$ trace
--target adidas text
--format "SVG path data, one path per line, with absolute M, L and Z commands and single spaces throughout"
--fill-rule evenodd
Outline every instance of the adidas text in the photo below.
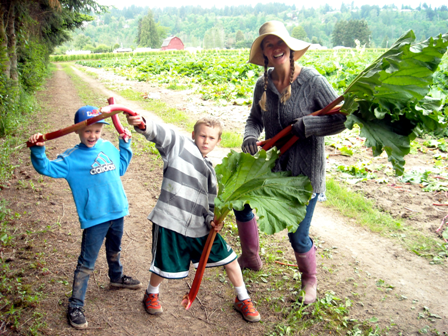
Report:
M 112 163 L 108 163 L 110 164 L 104 164 L 98 167 L 92 168 L 90 171 L 91 175 L 94 175 L 109 171 L 115 170 L 116 168 L 114 164 Z

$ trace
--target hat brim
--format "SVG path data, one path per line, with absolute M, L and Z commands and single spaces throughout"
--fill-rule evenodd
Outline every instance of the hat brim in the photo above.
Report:
M 251 47 L 250 53 L 249 62 L 250 63 L 262 66 L 265 66 L 264 62 L 263 51 L 261 48 L 261 44 L 264 38 L 269 35 L 273 35 L 278 37 L 282 39 L 287 45 L 290 49 L 294 51 L 294 60 L 296 61 L 302 57 L 307 51 L 311 44 L 297 39 L 289 36 L 279 36 L 281 35 L 274 32 L 263 34 L 256 38 Z M 269 62 L 268 67 L 272 67 L 274 65 Z

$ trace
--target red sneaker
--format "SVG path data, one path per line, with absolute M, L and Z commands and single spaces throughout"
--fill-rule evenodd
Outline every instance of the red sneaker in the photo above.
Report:
M 234 307 L 237 311 L 241 313 L 244 319 L 249 322 L 259 322 L 261 318 L 260 315 L 254 306 L 254 305 L 250 298 L 241 301 L 236 297 L 234 305 Z
M 145 309 L 148 314 L 156 315 L 161 314 L 163 313 L 163 309 L 159 301 L 159 294 L 148 294 L 145 290 L 145 294 L 143 300 L 144 305 Z

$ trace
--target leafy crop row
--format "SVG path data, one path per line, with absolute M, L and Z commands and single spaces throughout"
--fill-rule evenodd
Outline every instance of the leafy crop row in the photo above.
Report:
M 180 52 L 168 54 L 154 53 L 143 56 L 130 56 L 126 58 L 117 57 L 112 59 L 81 61 L 76 63 L 90 67 L 99 67 L 114 71 L 117 74 L 133 80 L 146 81 L 162 84 L 184 84 L 196 86 L 197 92 L 201 93 L 204 99 L 225 100 L 230 102 L 241 97 L 247 104 L 251 103 L 252 90 L 256 80 L 264 72 L 262 67 L 247 63 L 248 51 L 233 50 L 235 51 L 211 51 L 194 53 Z M 305 66 L 312 66 L 320 73 L 325 76 L 338 92 L 342 92 L 351 81 L 369 64 L 377 58 L 382 50 L 365 51 L 361 49 L 346 51 L 310 51 L 301 58 L 300 63 Z M 446 78 L 446 74 L 441 74 L 441 78 Z

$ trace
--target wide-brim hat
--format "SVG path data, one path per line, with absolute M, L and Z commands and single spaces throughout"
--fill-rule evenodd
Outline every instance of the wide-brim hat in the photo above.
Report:
M 76 113 L 74 119 L 74 123 L 76 124 L 78 123 L 94 117 L 100 115 L 101 113 L 97 107 L 96 107 L 88 105 L 81 107 Z M 110 124 L 103 120 L 100 120 L 95 123 L 100 123 L 109 125 Z
M 291 37 L 283 23 L 278 21 L 268 21 L 261 26 L 259 30 L 259 37 L 256 38 L 251 47 L 250 54 L 249 63 L 251 63 L 263 66 L 266 65 L 264 63 L 263 52 L 261 48 L 261 44 L 264 38 L 269 35 L 274 35 L 282 39 L 287 45 L 290 49 L 294 51 L 294 60 L 296 61 L 305 54 L 309 47 L 310 43 Z M 273 66 L 269 61 L 268 66 Z

